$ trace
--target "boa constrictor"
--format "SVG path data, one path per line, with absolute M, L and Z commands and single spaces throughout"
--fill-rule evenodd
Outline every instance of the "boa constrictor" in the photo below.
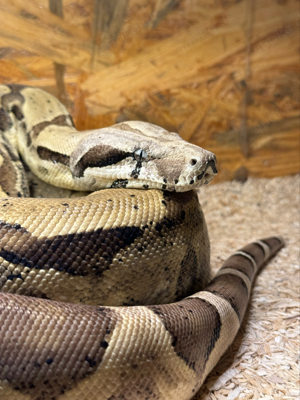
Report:
M 194 189 L 209 182 L 217 171 L 215 158 L 213 154 L 182 140 L 178 135 L 148 123 L 132 121 L 93 131 L 78 132 L 64 106 L 52 96 L 39 89 L 15 85 L 1 85 L 0 90 L 1 101 L 0 114 L 0 342 L 0 398 L 8 400 L 116 399 L 133 400 L 147 399 L 182 400 L 191 398 L 232 341 L 237 333 L 247 306 L 253 280 L 259 268 L 283 246 L 282 238 L 272 237 L 258 241 L 244 247 L 229 258 L 215 277 L 210 282 L 209 263 L 209 242 L 204 218 Z M 67 198 L 30 198 L 24 165 L 47 183 L 73 190 L 86 191 L 104 189 L 81 198 L 74 194 Z

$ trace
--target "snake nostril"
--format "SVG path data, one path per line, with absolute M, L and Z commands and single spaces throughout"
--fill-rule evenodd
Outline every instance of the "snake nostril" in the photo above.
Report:
M 197 160 L 195 159 L 191 159 L 190 162 L 190 163 L 193 167 L 197 162 Z

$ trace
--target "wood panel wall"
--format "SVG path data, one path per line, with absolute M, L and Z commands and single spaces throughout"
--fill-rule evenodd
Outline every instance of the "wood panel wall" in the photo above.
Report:
M 18 83 L 41 87 L 56 95 L 66 104 L 73 116 L 78 129 L 99 128 L 129 119 L 136 119 L 151 122 L 180 133 L 184 139 L 215 152 L 219 163 L 219 180 L 244 179 L 249 175 L 260 177 L 271 177 L 299 172 L 299 132 L 300 116 L 299 55 L 299 0 L 51 0 L 11 1 L 0 0 L 0 83 Z

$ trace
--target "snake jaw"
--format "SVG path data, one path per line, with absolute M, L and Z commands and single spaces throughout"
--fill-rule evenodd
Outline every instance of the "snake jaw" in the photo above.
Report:
M 199 166 L 195 164 L 191 167 L 188 163 L 184 162 L 185 166 L 182 170 L 180 166 L 180 174 L 178 179 L 174 178 L 178 173 L 176 166 L 172 172 L 170 165 L 165 176 L 159 173 L 162 169 L 163 159 L 156 160 L 152 160 L 140 167 L 136 180 L 133 173 L 130 173 L 130 166 L 127 165 L 128 176 L 124 175 L 118 175 L 118 179 L 113 182 L 112 186 L 106 186 L 109 187 L 144 188 L 145 189 L 160 189 L 173 192 L 184 192 L 190 190 L 196 189 L 211 182 L 214 177 L 217 173 L 215 154 L 207 152 L 205 161 L 199 160 Z M 166 176 L 171 176 L 171 180 L 164 177 Z M 157 176 L 161 176 L 158 181 Z M 160 168 L 156 168 L 158 164 Z
M 101 179 L 102 184 L 101 188 L 105 188 L 158 189 L 174 192 L 183 192 L 196 189 L 211 182 L 215 175 L 217 174 L 216 161 L 214 154 L 207 152 L 207 157 L 204 162 L 199 160 L 199 165 L 192 166 L 185 162 L 183 169 L 179 161 L 179 172 L 176 165 L 173 170 L 168 165 L 167 174 L 163 175 L 163 169 L 164 159 L 152 160 L 143 163 L 139 165 L 139 161 L 134 164 L 131 160 L 125 159 L 109 169 L 105 169 L 97 171 L 93 168 L 87 168 L 85 171 L 85 180 L 94 181 L 93 186 L 100 189 L 96 181 Z M 164 176 L 172 177 L 168 179 Z

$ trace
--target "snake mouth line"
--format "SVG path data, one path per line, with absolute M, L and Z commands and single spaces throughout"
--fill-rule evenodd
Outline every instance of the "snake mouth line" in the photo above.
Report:
M 173 183 L 164 179 L 161 181 L 157 181 L 149 179 L 119 179 L 115 181 L 111 187 L 116 188 L 130 188 L 157 189 L 169 191 L 174 192 L 182 192 L 191 190 L 196 189 L 202 186 L 206 185 L 211 182 L 214 177 L 217 174 L 216 159 L 215 157 L 209 160 L 205 163 L 203 168 L 195 172 L 189 174 L 186 178 L 181 177 L 177 180 L 176 178 Z

